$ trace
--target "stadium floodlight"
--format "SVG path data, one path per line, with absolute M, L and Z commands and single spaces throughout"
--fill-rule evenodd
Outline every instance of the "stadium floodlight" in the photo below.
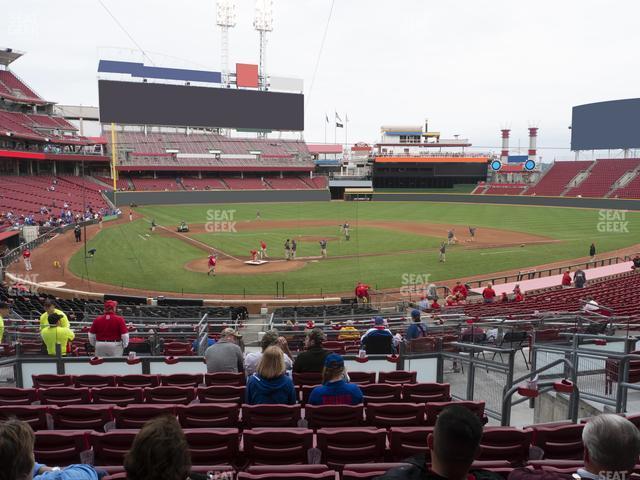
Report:
M 256 13 L 254 21 L 254 29 L 259 32 L 260 50 L 259 73 L 261 89 L 265 90 L 267 86 L 266 69 L 266 60 L 267 32 L 273 31 L 273 0 L 256 0 Z
M 220 66 L 222 73 L 222 80 L 224 85 L 229 85 L 229 29 L 235 27 L 236 23 L 236 0 L 217 0 L 217 10 L 216 14 L 217 18 L 217 24 L 220 28 L 221 34 L 221 43 L 220 48 L 221 62 Z

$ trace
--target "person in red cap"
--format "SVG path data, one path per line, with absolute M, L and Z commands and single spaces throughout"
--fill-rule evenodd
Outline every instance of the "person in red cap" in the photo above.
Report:
M 117 307 L 117 302 L 112 300 L 107 300 L 104 304 L 105 313 L 97 317 L 93 322 L 88 335 L 90 344 L 95 347 L 95 355 L 99 357 L 111 357 L 122 356 L 124 348 L 128 347 L 129 339 L 129 334 L 123 318 L 116 313 Z

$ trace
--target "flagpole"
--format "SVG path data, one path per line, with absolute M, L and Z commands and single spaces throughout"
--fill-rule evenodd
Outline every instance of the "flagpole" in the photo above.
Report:
M 325 120 L 324 137 L 324 142 L 326 145 L 327 141 L 327 131 L 328 117 L 326 113 L 325 114 Z
M 348 125 L 349 119 L 348 121 L 348 116 L 345 112 L 345 124 L 344 122 L 345 130 L 345 149 L 348 145 Z
M 334 108 L 334 144 L 337 144 L 337 112 Z

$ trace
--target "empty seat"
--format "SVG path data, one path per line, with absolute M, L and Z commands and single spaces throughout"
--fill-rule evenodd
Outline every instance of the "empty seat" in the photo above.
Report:
M 34 431 L 43 430 L 47 430 L 47 417 L 48 407 L 39 405 L 8 405 L 6 406 L 0 406 L 0 420 L 4 421 L 12 418 L 16 418 L 29 424 Z
M 43 374 L 38 375 L 32 375 L 33 388 L 65 387 L 73 385 L 73 378 L 69 375 Z
M 98 466 L 103 465 L 123 465 L 124 457 L 131 447 L 138 430 L 126 429 L 121 430 L 112 430 L 105 433 L 95 432 L 91 432 L 89 436 L 89 440 L 94 453 L 94 465 Z
M 378 383 L 401 384 L 415 384 L 417 380 L 417 372 L 402 371 L 394 371 L 386 372 L 380 371 L 378 374 Z
M 308 402 L 311 392 L 317 387 L 321 385 L 305 385 L 301 387 L 299 386 L 296 387 L 299 393 L 300 397 L 300 401 L 303 406 L 305 406 Z
M 334 470 L 328 470 L 323 472 L 317 473 L 299 472 L 277 473 L 277 476 L 272 473 L 261 473 L 263 474 L 244 472 L 239 472 L 237 478 L 239 480 L 271 480 L 275 478 L 282 480 L 338 480 L 339 476 Z
M 29 405 L 37 400 L 37 391 L 34 389 L 25 389 L 13 387 L 2 387 L 0 390 L 0 405 Z
M 204 375 L 204 382 L 206 386 L 218 385 L 231 386 L 244 386 L 246 383 L 246 378 L 243 372 L 236 373 L 228 372 L 220 372 L 218 373 L 208 373 Z
M 158 375 L 132 374 L 117 377 L 116 380 L 117 386 L 127 387 L 134 388 L 140 388 L 157 387 L 160 383 Z
M 345 465 L 341 476 L 342 480 L 369 480 L 382 475 L 391 469 L 401 467 L 407 464 L 403 463 L 366 463 L 364 464 L 349 464 Z
M 257 428 L 297 427 L 301 417 L 301 409 L 300 405 L 243 405 L 242 410 L 242 415 L 244 427 L 250 429 Z
M 238 429 L 228 428 L 218 428 L 216 429 L 184 429 L 184 433 L 188 444 L 192 463 L 195 465 L 226 464 L 237 460 L 239 449 L 239 443 L 240 439 Z
M 46 464 L 60 466 L 67 466 L 73 464 L 81 463 L 80 453 L 88 448 L 86 431 L 52 431 L 43 430 L 35 432 L 34 456 L 36 462 Z
M 294 385 L 298 386 L 309 385 L 317 385 L 322 384 L 322 373 L 318 372 L 314 372 L 296 373 L 294 372 L 292 377 Z
M 313 446 L 313 431 L 301 428 L 289 428 L 287 429 L 263 429 L 245 430 L 243 434 L 244 451 L 251 464 L 304 464 L 308 463 L 307 451 Z
M 374 383 L 376 382 L 376 372 L 348 372 L 349 379 L 350 383 L 353 383 L 361 385 L 365 384 Z
M 485 427 L 481 441 L 481 450 L 480 455 L 476 460 L 485 461 L 507 460 L 513 466 L 522 466 L 528 459 L 532 435 L 532 431 L 525 431 L 511 427 Z
M 487 420 L 484 414 L 485 402 L 483 401 L 453 401 L 451 402 L 435 402 L 427 403 L 426 408 L 426 421 L 427 425 L 431 426 L 435 425 L 436 420 L 441 411 L 451 405 L 455 405 L 464 407 L 475 413 L 485 424 Z
M 237 427 L 239 421 L 240 405 L 233 403 L 208 403 L 204 404 L 178 405 L 176 408 L 180 425 L 184 428 L 232 428 Z
M 396 461 L 401 461 L 419 454 L 425 454 L 428 462 L 430 458 L 427 442 L 428 435 L 433 432 L 433 427 L 392 427 L 389 433 L 389 441 L 392 458 Z
M 358 428 L 331 428 L 317 430 L 317 445 L 322 453 L 322 461 L 331 468 L 341 468 L 348 463 L 355 463 L 380 462 L 384 460 L 386 437 L 386 431 L 382 429 L 362 427 Z
M 116 380 L 115 376 L 111 375 L 81 375 L 73 377 L 75 387 L 99 388 L 104 387 L 112 387 L 116 385 Z
M 190 356 L 193 354 L 192 349 L 192 345 L 188 342 L 168 342 L 164 344 L 163 352 L 165 356 Z
M 365 403 L 374 402 L 374 403 L 393 402 L 397 402 L 401 401 L 402 385 L 398 384 L 393 384 L 377 383 L 375 384 L 366 384 L 360 386 L 363 394 Z
M 357 427 L 363 424 L 363 405 L 322 405 L 318 406 L 310 405 L 306 405 L 305 410 L 305 418 L 310 428 L 314 429 L 336 427 Z
M 425 404 L 405 403 L 368 403 L 366 409 L 366 417 L 367 423 L 379 428 L 389 428 L 395 426 L 417 426 L 425 424 Z
M 169 386 L 173 386 L 190 387 L 194 388 L 198 386 L 202 383 L 203 376 L 200 374 L 173 374 L 169 375 L 165 375 L 160 377 L 161 385 Z
M 569 460 L 573 459 L 578 460 L 583 458 L 584 451 L 582 441 L 582 431 L 585 424 L 565 424 L 561 425 L 541 426 L 534 426 L 530 427 L 532 434 L 532 439 L 531 443 L 543 450 L 545 459 L 564 459 Z
M 48 388 L 38 389 L 38 396 L 42 404 L 63 406 L 70 405 L 90 404 L 90 390 L 87 388 L 61 387 Z
M 245 386 L 235 386 L 213 385 L 206 387 L 198 387 L 197 392 L 197 396 L 200 402 L 205 403 L 232 403 L 243 404 L 245 397 Z
M 102 431 L 105 424 L 112 420 L 111 405 L 84 405 L 80 406 L 70 405 L 72 406 L 56 407 L 51 408 L 53 423 L 55 429 L 66 430 L 70 429 L 77 430 L 93 430 Z
M 194 388 L 190 387 L 162 386 L 144 389 L 144 394 L 145 402 L 150 403 L 165 404 L 169 404 L 173 403 L 178 404 L 190 404 L 195 398 L 195 392 Z
M 404 384 L 402 390 L 402 396 L 404 401 L 416 403 L 443 402 L 451 401 L 450 392 L 450 385 L 446 383 L 415 383 L 413 384 Z
M 95 388 L 91 389 L 92 400 L 94 404 L 111 404 L 120 406 L 124 406 L 130 404 L 136 404 L 143 403 L 144 399 L 143 388 L 116 387 L 104 387 L 102 388 Z
M 175 415 L 175 405 L 151 405 L 143 404 L 141 405 L 130 405 L 123 407 L 113 407 L 112 413 L 117 429 L 127 429 L 140 428 L 149 420 L 162 415 Z

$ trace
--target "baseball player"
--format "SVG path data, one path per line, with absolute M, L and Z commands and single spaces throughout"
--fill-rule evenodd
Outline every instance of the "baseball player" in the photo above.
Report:
M 472 227 L 470 226 L 468 227 L 470 236 L 470 241 L 475 241 L 476 227 Z
M 350 240 L 350 226 L 348 222 L 345 222 L 342 226 L 342 231 L 344 234 L 346 242 Z
M 285 256 L 286 260 L 290 260 L 290 250 L 291 248 L 289 239 L 287 239 L 284 245 L 285 252 Z
M 212 254 L 209 255 L 208 260 L 208 275 L 212 275 L 215 276 L 215 270 L 217 262 L 217 260 L 216 255 L 212 253 Z
M 266 243 L 262 240 L 260 242 L 260 255 L 261 259 L 268 258 L 267 251 L 267 247 Z
M 454 243 L 454 237 L 455 239 L 454 231 L 453 229 L 449 229 L 447 235 L 447 239 L 448 245 L 450 245 Z
M 446 251 L 447 243 L 443 241 L 439 250 L 440 254 L 439 258 L 439 262 L 445 263 L 446 259 Z
M 31 258 L 31 253 L 28 247 L 25 247 L 22 254 L 26 272 L 27 271 L 31 271 L 32 270 L 32 266 L 30 256 Z
M 257 259 L 258 255 L 258 251 L 255 249 L 251 249 L 253 250 L 250 250 L 251 257 L 253 262 L 255 262 Z
M 131 209 L 129 212 L 129 221 L 130 223 L 133 219 L 133 213 Z
M 151 222 L 151 231 L 154 232 L 156 228 L 157 225 L 154 217 Z
M 261 219 L 261 215 L 260 211 L 257 211 L 256 214 L 256 218 L 254 219 L 259 220 Z
M 319 241 L 319 242 L 321 250 L 321 256 L 324 258 L 328 257 L 327 256 L 327 241 L 324 239 L 323 239 Z
M 297 244 L 294 238 L 291 243 L 291 258 L 294 259 L 295 259 L 296 256 Z
M 74 233 L 75 241 L 76 243 L 81 242 L 81 229 L 80 224 L 76 224 L 74 228 Z

